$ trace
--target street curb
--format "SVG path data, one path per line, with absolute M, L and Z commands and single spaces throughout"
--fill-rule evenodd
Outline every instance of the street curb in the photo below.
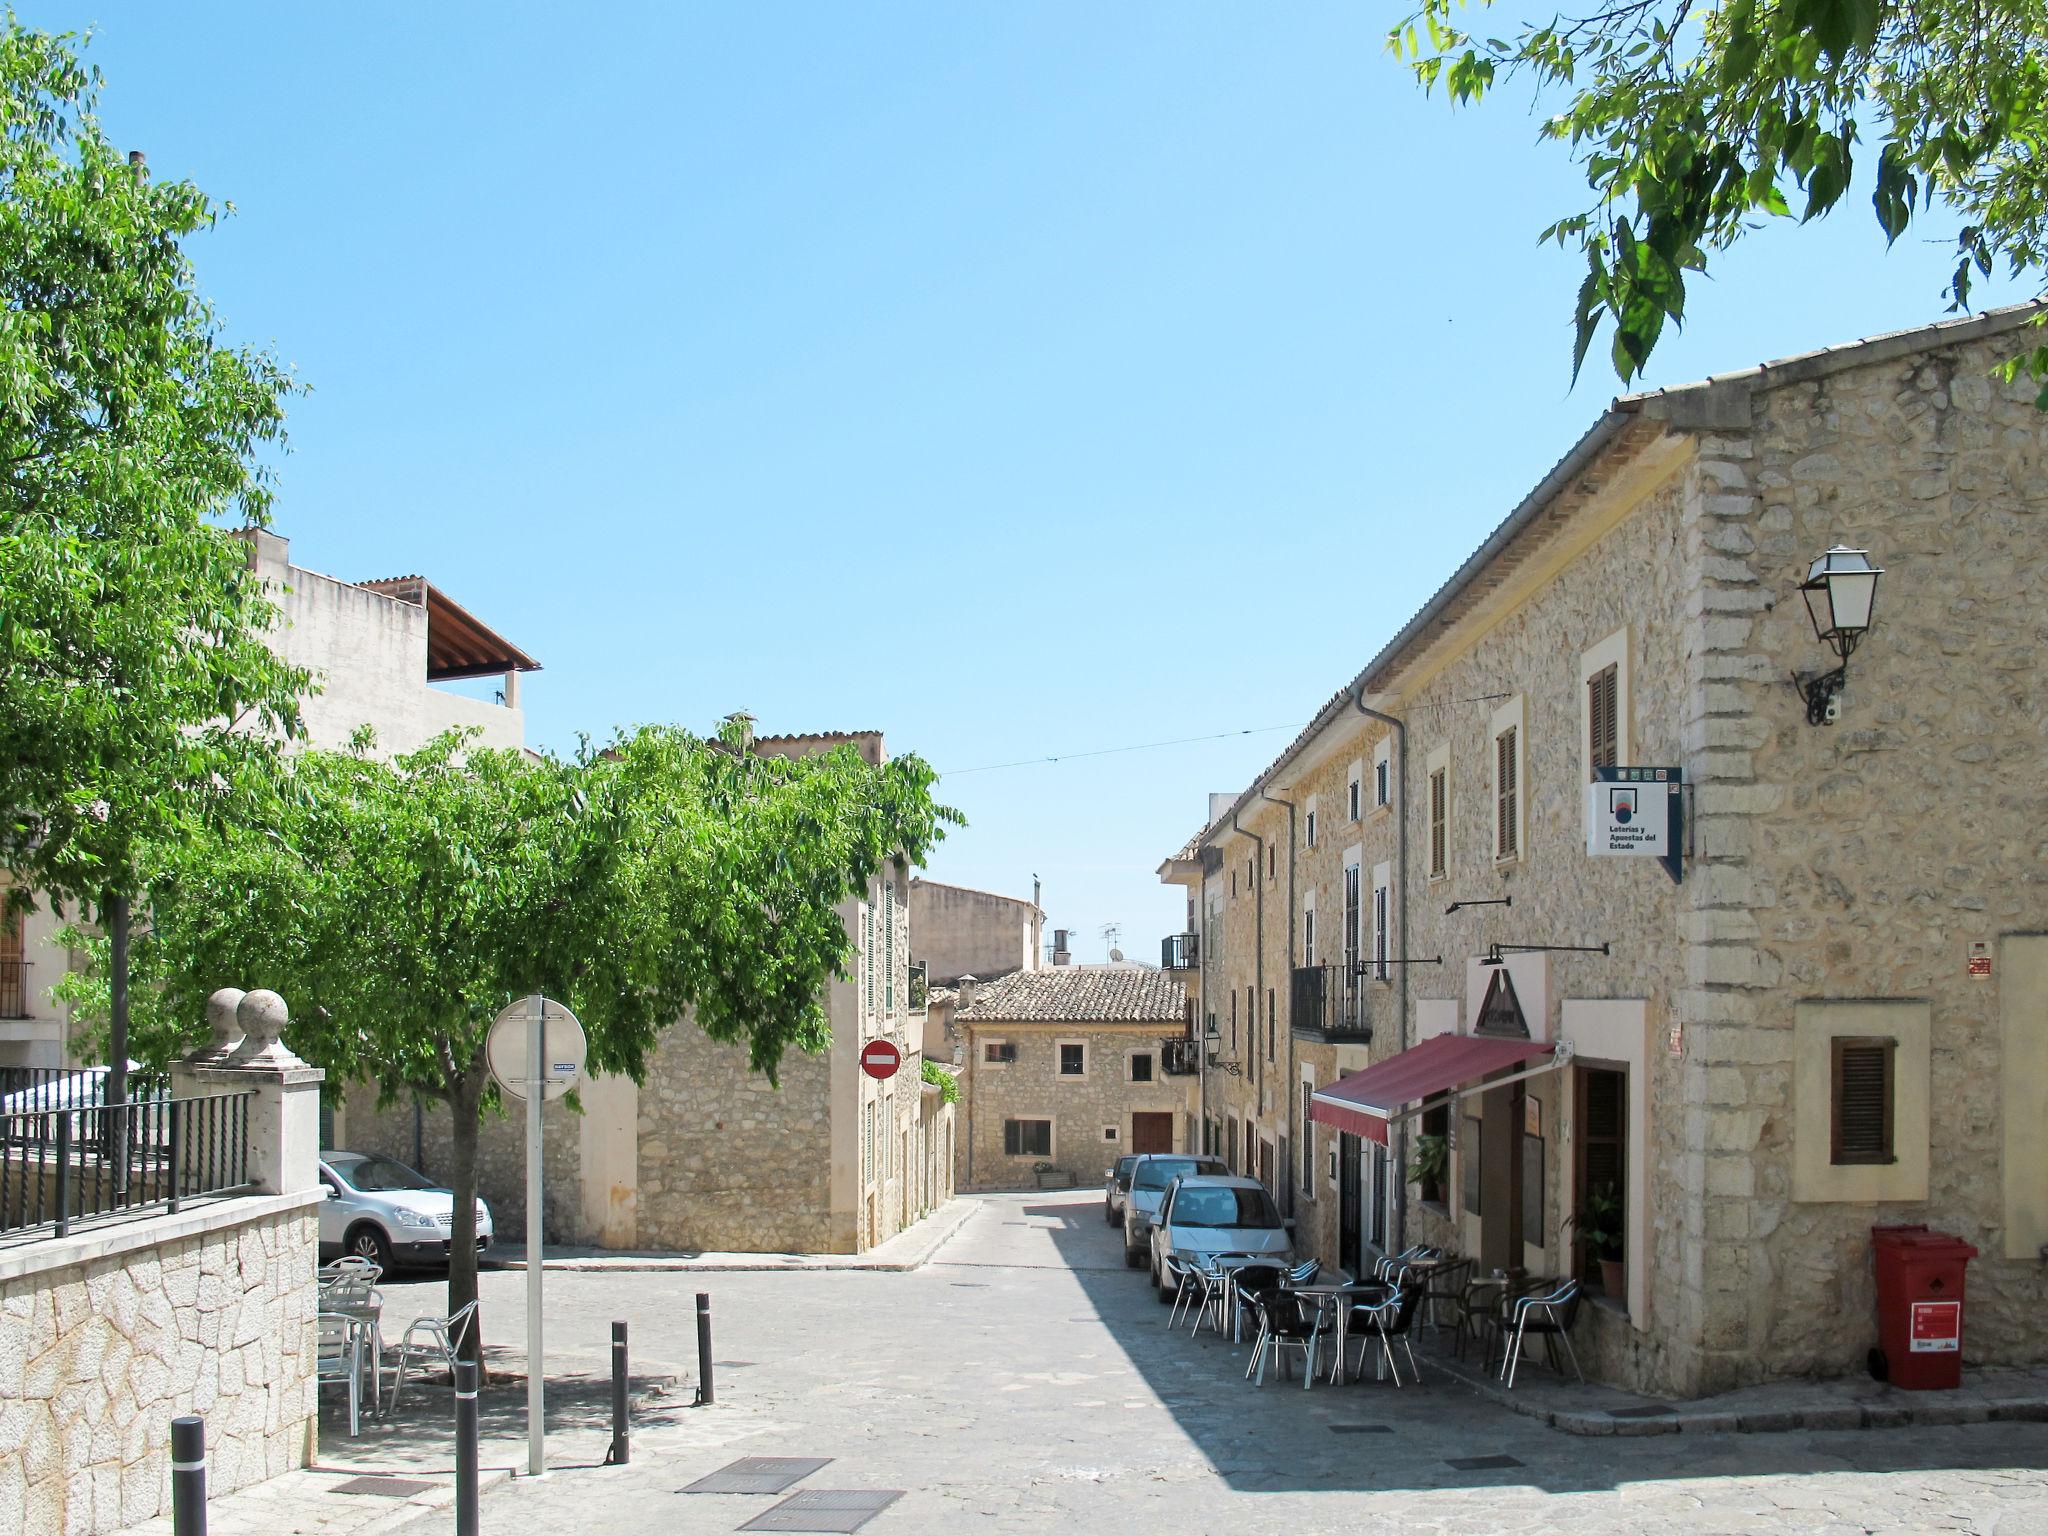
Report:
M 2048 1396 L 2038 1395 L 1996 1399 L 1948 1394 L 1919 1401 L 1874 1404 L 1834 1403 L 1742 1411 L 1696 1411 L 1645 1401 L 1643 1407 L 1670 1407 L 1670 1412 L 1648 1417 L 1617 1417 L 1609 1410 L 1553 1409 L 1475 1376 L 1450 1362 L 1438 1362 L 1439 1369 L 1479 1397 L 1565 1433 L 1588 1437 L 1627 1437 L 1678 1434 L 1777 1433 L 1800 1431 L 1830 1431 L 1959 1425 L 1992 1422 L 2048 1422 Z
M 640 1253 L 610 1254 L 592 1252 L 542 1258 L 543 1273 L 807 1273 L 849 1271 L 904 1273 L 923 1268 L 979 1208 L 973 1201 L 956 1197 L 917 1225 L 931 1224 L 928 1231 L 919 1232 L 916 1226 L 864 1254 L 760 1254 L 726 1253 L 694 1255 Z M 916 1244 L 906 1244 L 901 1256 L 874 1257 L 912 1234 L 921 1240 Z M 524 1272 L 524 1259 L 498 1261 L 497 1269 Z

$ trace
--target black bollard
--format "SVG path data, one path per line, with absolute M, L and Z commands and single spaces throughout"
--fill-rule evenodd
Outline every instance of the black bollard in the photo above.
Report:
M 195 1416 L 183 1416 L 171 1420 L 171 1463 L 174 1536 L 205 1536 L 207 1528 L 203 1420 Z
M 479 1527 L 478 1498 L 479 1445 L 478 1366 L 474 1361 L 459 1358 L 454 1365 L 456 1504 L 455 1526 L 456 1536 L 477 1536 Z
M 611 1326 L 612 1402 L 613 1431 L 611 1448 L 606 1458 L 606 1464 L 623 1466 L 629 1463 L 629 1387 L 627 1325 L 624 1321 L 614 1321 Z
M 711 1333 L 710 1300 L 708 1293 L 697 1293 L 696 1299 L 699 1369 L 699 1385 L 696 1402 L 700 1406 L 711 1406 L 714 1402 L 713 1369 Z

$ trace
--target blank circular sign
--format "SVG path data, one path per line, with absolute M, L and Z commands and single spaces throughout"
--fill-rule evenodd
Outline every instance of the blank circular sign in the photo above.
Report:
M 560 1099 L 580 1080 L 587 1057 L 587 1040 L 580 1022 L 563 1004 L 543 998 L 542 1099 Z M 496 1017 L 487 1038 L 486 1051 L 490 1071 L 502 1092 L 513 1098 L 526 1100 L 529 1069 L 529 1034 L 532 1016 L 532 998 L 522 998 L 506 1006 Z

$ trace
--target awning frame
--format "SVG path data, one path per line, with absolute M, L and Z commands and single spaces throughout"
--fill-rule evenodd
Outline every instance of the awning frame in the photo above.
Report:
M 1517 1071 L 1503 1077 L 1489 1079 L 1434 1095 L 1384 1119 L 1389 1129 L 1438 1106 L 1454 1104 L 1465 1098 L 1554 1071 L 1568 1064 L 1573 1058 L 1573 1047 L 1569 1040 L 1559 1040 L 1553 1043 L 1552 1053 L 1543 1059 L 1542 1064 Z M 1324 1103 L 1375 1119 L 1381 1118 L 1356 1102 L 1326 1098 L 1320 1089 L 1311 1094 L 1312 1102 Z

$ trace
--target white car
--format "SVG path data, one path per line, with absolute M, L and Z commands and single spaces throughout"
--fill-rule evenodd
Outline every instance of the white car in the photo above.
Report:
M 1268 1192 L 1254 1179 L 1230 1176 L 1196 1175 L 1177 1178 L 1168 1190 L 1151 1234 L 1151 1274 L 1161 1302 L 1171 1301 L 1175 1286 L 1174 1268 L 1207 1255 L 1222 1254 L 1271 1256 L 1276 1264 L 1289 1265 L 1293 1262 L 1292 1222 L 1282 1219 Z
M 323 1151 L 318 1174 L 328 1196 L 320 1211 L 319 1245 L 323 1259 L 348 1254 L 371 1260 L 388 1273 L 403 1265 L 445 1264 L 449 1256 L 453 1223 L 453 1194 L 409 1167 L 380 1155 L 346 1151 Z M 494 1234 L 488 1206 L 480 1198 L 477 1203 L 477 1249 L 480 1256 L 488 1252 Z

